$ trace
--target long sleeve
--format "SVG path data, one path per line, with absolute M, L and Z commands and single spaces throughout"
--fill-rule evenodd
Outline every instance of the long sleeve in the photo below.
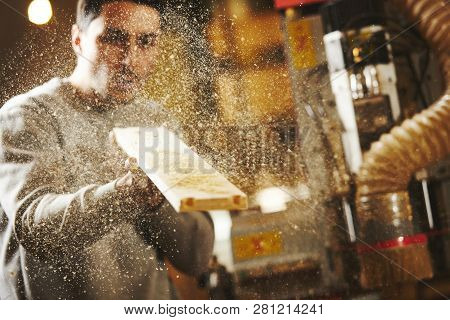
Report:
M 64 157 L 62 150 L 62 142 L 55 125 L 44 109 L 30 103 L 25 105 L 5 106 L 0 112 L 0 202 L 6 213 L 9 220 L 15 223 L 14 231 L 19 242 L 28 251 L 38 255 L 54 256 L 71 255 L 91 244 L 113 229 L 116 224 L 127 219 L 136 211 L 136 205 L 130 195 L 115 190 L 115 181 L 102 185 L 90 185 L 77 190 L 69 190 L 70 182 L 66 180 Z
M 206 213 L 177 213 L 166 200 L 158 209 L 151 212 L 147 211 L 139 220 L 137 227 L 139 232 L 146 242 L 158 248 L 170 261 L 178 270 L 190 275 L 199 275 L 206 270 L 212 253 L 214 241 L 214 235 L 212 221 Z

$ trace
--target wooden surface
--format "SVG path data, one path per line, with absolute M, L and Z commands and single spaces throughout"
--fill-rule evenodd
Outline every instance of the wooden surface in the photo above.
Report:
M 117 128 L 113 130 L 115 140 L 119 147 L 130 157 L 136 158 L 139 166 L 147 175 L 171 204 L 177 212 L 183 212 L 221 210 L 243 210 L 247 208 L 247 196 L 213 168 L 188 147 L 174 134 L 163 127 L 158 128 Z

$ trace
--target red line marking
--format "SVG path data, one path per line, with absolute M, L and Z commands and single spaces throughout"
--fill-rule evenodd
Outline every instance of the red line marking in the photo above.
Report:
M 327 0 L 275 0 L 275 8 L 278 9 L 284 9 L 298 6 L 303 5 L 313 4 L 316 3 L 324 2 Z
M 383 250 L 401 247 L 405 247 L 411 245 L 420 244 L 424 244 L 428 242 L 428 238 L 427 235 L 422 233 L 423 234 L 418 234 L 411 236 L 402 236 L 395 239 L 385 241 L 369 245 L 363 244 L 357 244 L 357 253 L 362 254 L 378 250 Z

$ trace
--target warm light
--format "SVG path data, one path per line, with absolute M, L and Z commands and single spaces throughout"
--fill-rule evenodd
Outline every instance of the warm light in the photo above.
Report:
M 28 8 L 28 15 L 30 22 L 31 22 L 38 25 L 42 25 L 48 23 L 52 17 L 53 13 L 52 7 L 50 1 L 48 0 L 33 0 L 30 4 Z
M 292 198 L 284 191 L 281 188 L 273 187 L 271 188 L 264 189 L 257 193 L 256 200 L 260 207 L 262 213 L 274 213 L 283 211 L 287 209 L 287 204 Z

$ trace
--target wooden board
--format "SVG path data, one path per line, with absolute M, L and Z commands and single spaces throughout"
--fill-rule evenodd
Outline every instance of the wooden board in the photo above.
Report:
M 117 128 L 113 130 L 115 140 L 119 147 L 129 156 L 137 159 L 139 167 L 143 170 L 174 208 L 178 212 L 207 211 L 218 210 L 242 210 L 247 209 L 247 196 L 194 152 L 173 133 L 163 127 L 157 128 Z

